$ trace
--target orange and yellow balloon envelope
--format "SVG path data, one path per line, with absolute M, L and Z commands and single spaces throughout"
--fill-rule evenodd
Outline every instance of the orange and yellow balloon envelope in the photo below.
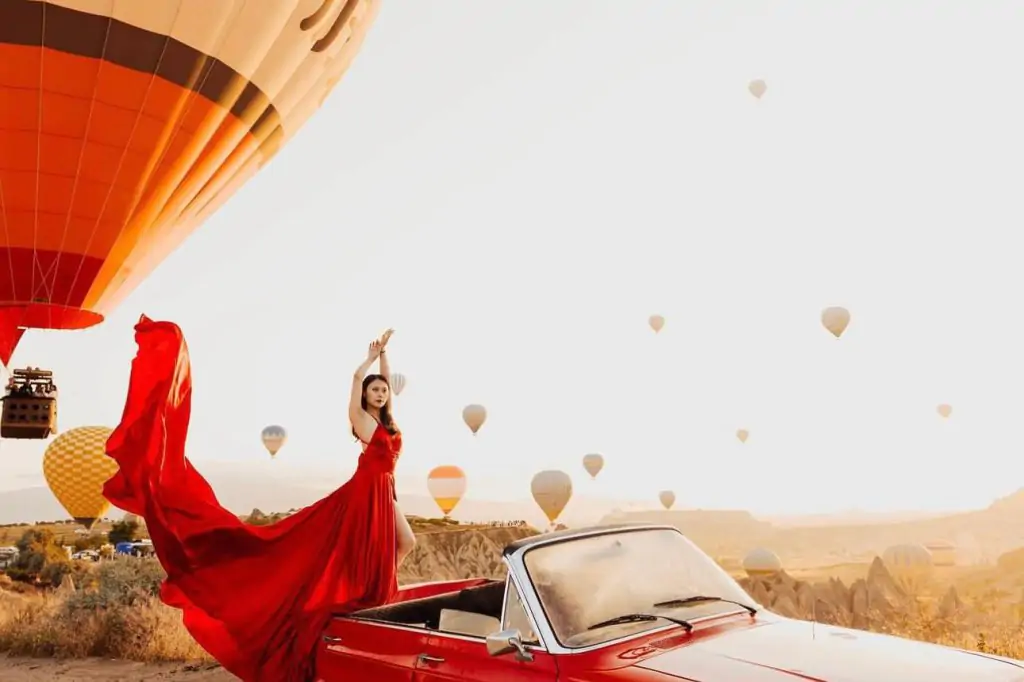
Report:
M 460 467 L 452 465 L 444 465 L 433 468 L 428 475 L 427 482 L 427 489 L 446 518 L 454 509 L 465 494 L 467 486 L 466 476 Z

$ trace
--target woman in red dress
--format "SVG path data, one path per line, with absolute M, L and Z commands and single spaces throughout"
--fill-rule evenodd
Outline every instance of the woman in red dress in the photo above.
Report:
M 359 409 L 350 409 L 353 430 L 363 439 L 365 447 L 354 476 L 331 495 L 272 525 L 249 526 L 219 503 L 211 487 L 184 456 L 193 388 L 187 346 L 179 328 L 171 322 L 154 322 L 143 316 L 135 328 L 138 353 L 133 361 L 127 400 L 121 421 L 107 442 L 107 454 L 119 463 L 119 471 L 105 484 L 104 494 L 115 506 L 144 518 L 157 555 L 167 574 L 161 589 L 162 601 L 182 610 L 184 623 L 195 639 L 228 670 L 246 682 L 305 682 L 312 679 L 314 646 L 329 616 L 387 603 L 397 591 L 397 561 L 412 548 L 411 531 L 397 510 L 393 473 L 402 439 L 387 410 L 387 362 L 382 363 L 382 379 L 362 376 L 385 348 L 391 331 L 375 343 L 352 384 Z
M 378 470 L 387 472 L 391 480 L 394 508 L 396 539 L 396 565 L 400 565 L 415 545 L 415 536 L 407 520 L 397 504 L 397 496 L 394 492 L 393 470 L 401 451 L 401 434 L 393 420 L 390 384 L 390 370 L 385 347 L 394 331 L 389 328 L 381 337 L 370 344 L 367 359 L 357 368 L 353 377 L 349 409 L 349 418 L 353 435 L 361 442 L 363 449 L 357 474 L 361 471 L 369 475 Z M 366 375 L 367 371 L 379 358 L 379 373 Z

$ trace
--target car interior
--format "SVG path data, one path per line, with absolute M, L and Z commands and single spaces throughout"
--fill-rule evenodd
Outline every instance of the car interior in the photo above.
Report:
M 505 580 L 493 580 L 485 584 L 440 595 L 406 601 L 351 613 L 347 617 L 396 624 L 482 638 L 499 631 L 501 627 L 500 620 L 504 598 Z

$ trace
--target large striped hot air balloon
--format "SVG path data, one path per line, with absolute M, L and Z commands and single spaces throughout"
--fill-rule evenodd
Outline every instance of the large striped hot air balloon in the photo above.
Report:
M 0 360 L 6 365 L 26 328 L 79 329 L 96 325 L 170 252 L 277 153 L 311 116 L 348 69 L 378 11 L 381 0 L 279 0 L 252 2 L 229 0 L 1 0 L 0 5 L 0 273 Z
M 448 517 L 465 493 L 467 485 L 466 477 L 462 469 L 453 465 L 443 465 L 434 468 L 428 475 L 427 485 L 430 493 L 445 517 Z
M 103 495 L 103 485 L 118 469 L 117 463 L 105 454 L 106 442 L 112 432 L 111 428 L 100 426 L 83 426 L 66 431 L 53 440 L 46 449 L 43 459 L 44 476 L 53 494 L 73 519 L 87 528 L 91 528 L 97 519 L 103 516 L 109 508 L 109 503 Z

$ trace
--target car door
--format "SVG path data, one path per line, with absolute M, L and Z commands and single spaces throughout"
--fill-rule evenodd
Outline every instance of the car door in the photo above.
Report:
M 492 657 L 487 652 L 484 640 L 465 637 L 437 634 L 429 638 L 427 646 L 417 662 L 413 682 L 557 682 L 557 668 L 554 657 L 544 651 L 531 651 L 534 660 L 519 662 L 513 654 Z
M 503 610 L 502 629 L 518 629 L 527 648 L 533 656 L 533 661 L 519 661 L 514 653 L 492 656 L 488 654 L 485 639 L 444 633 L 431 633 L 426 642 L 426 647 L 417 660 L 414 682 L 557 682 L 557 667 L 555 658 L 542 649 L 539 640 L 533 632 L 530 620 L 513 581 L 509 580 L 506 587 L 505 604 Z
M 345 618 L 333 618 L 325 629 L 317 648 L 315 679 L 319 682 L 411 682 L 418 655 L 427 647 L 430 633 L 426 630 Z

